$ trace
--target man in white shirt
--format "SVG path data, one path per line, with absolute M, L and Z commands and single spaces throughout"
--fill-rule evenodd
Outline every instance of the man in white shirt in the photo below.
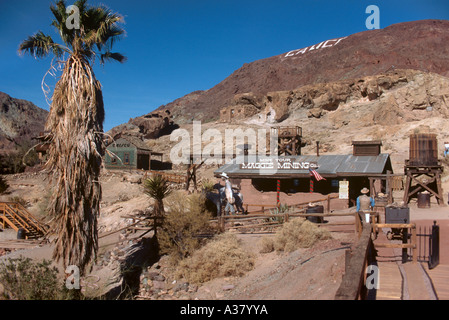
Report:
M 224 180 L 225 181 L 225 185 L 224 190 L 226 201 L 225 211 L 225 215 L 229 214 L 229 211 L 231 214 L 235 214 L 234 204 L 235 200 L 233 196 L 232 186 L 226 173 L 222 173 L 221 176 L 223 181 Z

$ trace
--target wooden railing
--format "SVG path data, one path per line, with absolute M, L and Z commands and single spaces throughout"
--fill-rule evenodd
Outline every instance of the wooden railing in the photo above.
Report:
M 326 197 L 310 201 L 284 206 L 285 212 L 278 211 L 279 206 L 275 204 L 244 204 L 243 206 L 248 214 L 240 215 L 222 215 L 211 221 L 213 223 L 218 223 L 220 229 L 224 230 L 227 229 L 250 229 L 272 227 L 276 227 L 280 226 L 291 218 L 297 217 L 301 217 L 305 218 L 310 217 L 318 217 L 322 218 L 327 217 L 336 217 L 349 216 L 354 217 L 354 212 L 345 211 L 347 212 L 331 213 L 330 210 L 330 204 L 332 199 L 339 199 L 338 195 L 328 195 Z M 324 213 L 306 213 L 307 207 L 311 203 L 326 203 Z M 340 222 L 326 223 L 325 226 L 343 226 L 348 225 L 355 226 L 353 231 L 358 232 L 357 226 L 358 214 L 354 222 Z M 253 220 L 266 220 L 270 220 L 256 224 L 237 226 L 229 226 L 228 222 L 247 222 Z M 255 210 L 248 210 L 252 207 L 260 208 Z M 319 223 L 318 223 L 318 225 L 324 225 Z
M 330 212 L 330 204 L 332 199 L 337 199 L 340 197 L 337 195 L 328 195 L 326 197 L 314 200 L 288 205 L 288 209 L 291 210 L 297 210 L 304 209 L 304 207 L 311 203 L 317 204 L 315 203 L 327 204 L 323 207 L 325 207 L 326 212 Z M 244 206 L 246 212 L 255 213 L 264 213 L 268 211 L 269 212 L 274 209 L 278 207 L 278 205 L 274 204 L 246 204 L 247 203 L 243 204 L 243 208 Z M 251 207 L 261 208 L 258 210 L 249 210 L 250 206 Z
M 373 233 L 377 233 L 377 229 L 387 228 L 406 229 L 411 229 L 411 241 L 409 244 L 406 238 L 405 240 L 404 238 L 403 243 L 376 243 L 375 245 L 376 247 L 393 248 L 412 249 L 412 256 L 413 262 L 418 262 L 417 245 L 417 239 L 416 224 L 411 223 L 409 224 L 373 224 Z
M 334 227 L 350 226 L 354 233 L 358 232 L 356 225 L 359 216 L 352 212 L 326 213 L 306 213 L 302 211 L 279 213 L 252 213 L 244 215 L 223 215 L 212 220 L 213 223 L 218 223 L 219 228 L 222 230 L 234 229 L 232 230 L 248 230 L 274 228 L 282 226 L 284 222 L 288 222 L 292 218 L 303 217 L 301 218 L 314 217 L 318 217 L 323 219 L 327 217 L 342 217 L 347 216 L 352 217 L 356 216 L 353 221 L 341 222 L 336 222 L 316 223 L 317 226 Z M 240 224 L 236 225 L 232 223 L 250 222 L 251 221 L 256 222 L 249 224 Z M 256 221 L 261 220 L 260 223 Z
M 362 300 L 366 298 L 367 291 L 366 282 L 366 268 L 374 259 L 374 254 L 372 238 L 371 239 L 372 229 L 370 224 L 363 222 L 363 229 L 360 237 L 357 243 L 353 249 L 347 252 L 347 261 L 344 276 L 335 296 L 335 300 Z
M 7 224 L 16 231 L 22 229 L 28 234 L 35 233 L 41 235 L 47 234 L 47 226 L 39 221 L 27 210 L 19 203 L 5 202 L 0 202 L 0 219 L 2 220 L 2 224 L 3 230 Z

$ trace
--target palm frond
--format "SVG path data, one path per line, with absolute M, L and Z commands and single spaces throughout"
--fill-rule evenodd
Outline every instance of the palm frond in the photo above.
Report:
M 64 49 L 60 45 L 56 44 L 50 36 L 46 35 L 41 31 L 40 31 L 34 35 L 30 36 L 22 42 L 19 46 L 19 53 L 23 54 L 27 53 L 32 55 L 37 58 L 43 58 L 47 56 L 51 53 L 58 57 L 62 56 Z
M 52 12 L 55 19 L 53 20 L 51 24 L 58 32 L 63 42 L 68 46 L 72 46 L 75 35 L 76 30 L 72 29 L 71 30 L 67 28 L 66 23 L 68 16 L 66 12 L 66 4 L 64 0 L 59 0 L 55 5 L 51 5 L 50 8 Z
M 103 64 L 108 61 L 116 61 L 122 63 L 126 62 L 127 60 L 127 58 L 121 54 L 119 53 L 106 52 L 106 53 L 100 55 L 100 60 L 101 64 Z

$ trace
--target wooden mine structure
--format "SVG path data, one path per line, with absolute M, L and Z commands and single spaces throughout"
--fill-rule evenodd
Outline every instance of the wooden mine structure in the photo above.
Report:
M 406 178 L 404 189 L 404 203 L 407 204 L 413 196 L 418 196 L 418 208 L 419 206 L 419 192 L 427 192 L 435 197 L 440 206 L 444 206 L 443 194 L 441 184 L 441 176 L 443 171 L 443 167 L 440 160 L 438 158 L 438 151 L 436 135 L 434 134 L 412 134 L 410 137 L 410 142 L 409 159 L 405 161 L 404 171 Z
M 298 126 L 292 127 L 271 127 L 271 138 L 273 135 L 277 135 L 277 150 L 278 155 L 283 156 L 301 155 L 301 148 L 302 128 Z

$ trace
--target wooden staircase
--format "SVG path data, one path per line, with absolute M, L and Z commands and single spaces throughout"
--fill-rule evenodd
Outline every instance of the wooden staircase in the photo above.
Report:
M 4 229 L 8 226 L 18 232 L 21 228 L 24 232 L 25 239 L 37 239 L 43 237 L 48 232 L 48 227 L 44 224 L 39 221 L 28 211 L 20 204 L 14 203 L 0 202 L 0 226 Z

